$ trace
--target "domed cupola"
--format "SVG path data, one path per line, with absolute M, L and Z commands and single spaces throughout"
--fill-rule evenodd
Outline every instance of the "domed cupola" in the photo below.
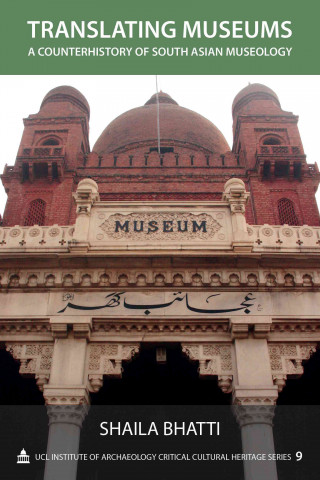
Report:
M 266 114 L 279 113 L 281 109 L 279 98 L 273 90 L 266 86 L 258 83 L 249 84 L 238 93 L 235 98 L 232 105 L 232 110 L 233 118 L 240 114 L 243 115 L 250 114 Z
M 73 87 L 69 86 L 59 86 L 49 91 L 44 98 L 41 104 L 39 116 L 78 116 L 85 115 L 88 119 L 90 116 L 90 108 L 86 99 L 82 93 Z
M 228 145 L 223 135 L 215 125 L 206 118 L 195 112 L 180 106 L 171 96 L 163 92 L 159 92 L 158 96 L 159 102 L 160 139 L 162 148 L 173 144 L 175 148 L 200 149 L 218 156 L 230 150 Z M 158 111 L 156 93 L 142 106 L 125 112 L 110 123 L 102 133 L 93 147 L 93 151 L 101 155 L 126 151 L 135 150 L 143 145 L 153 147 L 157 147 L 157 119 Z

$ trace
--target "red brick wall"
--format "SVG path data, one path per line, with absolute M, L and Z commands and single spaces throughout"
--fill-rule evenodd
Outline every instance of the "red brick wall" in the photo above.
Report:
M 33 115 L 25 120 L 25 127 L 18 153 L 16 164 L 13 170 L 7 169 L 2 178 L 8 197 L 4 218 L 4 225 L 24 224 L 30 201 L 40 198 L 47 203 L 45 224 L 69 224 L 75 222 L 75 208 L 71 196 L 81 178 L 92 177 L 99 185 L 99 190 L 102 198 L 108 201 L 129 200 L 173 200 L 188 201 L 215 200 L 221 198 L 225 182 L 232 176 L 242 178 L 251 194 L 251 199 L 247 208 L 246 216 L 249 223 L 266 224 L 279 224 L 277 203 L 280 198 L 289 198 L 294 204 L 296 213 L 301 224 L 319 225 L 319 214 L 315 199 L 315 193 L 319 180 L 317 171 L 312 172 L 306 167 L 302 179 L 274 178 L 267 180 L 263 179 L 257 163 L 257 147 L 268 132 L 264 130 L 281 129 L 277 134 L 281 135 L 285 144 L 299 146 L 301 150 L 300 160 L 305 164 L 305 158 L 297 124 L 297 117 L 287 112 L 283 112 L 278 106 L 268 100 L 255 101 L 247 105 L 239 113 L 240 117 L 234 119 L 235 131 L 235 139 L 233 152 L 215 154 L 202 147 L 172 140 L 166 143 L 174 149 L 173 153 L 163 154 L 162 165 L 157 152 L 150 153 L 150 147 L 156 147 L 150 141 L 136 143 L 110 154 L 100 156 L 96 153 L 84 154 L 89 149 L 88 138 L 88 118 L 75 106 L 69 106 L 64 102 L 46 104 L 37 115 Z M 61 181 L 44 179 L 21 182 L 21 156 L 24 148 L 37 145 L 42 137 L 51 133 L 59 137 L 66 150 Z M 176 166 L 176 154 L 180 157 Z

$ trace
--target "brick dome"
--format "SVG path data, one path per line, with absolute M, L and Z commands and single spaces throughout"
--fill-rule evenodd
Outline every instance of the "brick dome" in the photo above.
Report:
M 281 109 L 279 99 L 275 92 L 268 87 L 262 84 L 254 83 L 255 84 L 250 84 L 241 90 L 236 96 L 233 102 L 232 107 L 232 113 L 233 115 L 243 108 L 246 105 L 254 100 L 271 100 L 273 104 L 274 104 Z
M 56 103 L 63 102 L 68 102 L 73 104 L 79 108 L 89 116 L 90 116 L 90 108 L 88 103 L 86 99 L 81 92 L 73 87 L 69 86 L 59 86 L 49 91 L 44 98 L 41 105 L 40 110 L 47 104 L 52 102 Z
M 230 149 L 223 135 L 212 122 L 195 112 L 180 106 L 167 93 L 159 92 L 160 120 L 160 134 L 162 146 L 173 143 L 188 148 L 201 147 L 211 153 L 216 154 L 223 154 Z M 109 124 L 102 133 L 93 147 L 93 151 L 101 155 L 119 151 L 125 148 L 127 151 L 143 144 L 157 146 L 157 103 L 155 94 L 147 101 L 145 105 L 128 111 L 118 117 Z

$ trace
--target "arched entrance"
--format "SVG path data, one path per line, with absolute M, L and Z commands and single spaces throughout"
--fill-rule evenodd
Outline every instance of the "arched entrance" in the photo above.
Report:
M 230 394 L 224 394 L 218 386 L 217 377 L 212 376 L 200 379 L 198 371 L 199 362 L 191 362 L 187 356 L 183 354 L 180 343 L 147 343 L 141 343 L 139 354 L 129 362 L 124 362 L 122 379 L 105 377 L 103 385 L 99 392 L 91 395 L 92 405 L 111 404 L 130 404 L 134 405 L 143 404 L 155 405 L 160 404 L 168 404 L 175 405 L 190 404 L 195 405 L 208 404 L 227 405 L 231 402 Z
M 43 405 L 44 401 L 43 396 L 36 383 L 34 375 L 26 376 L 19 373 L 20 362 L 15 360 L 10 353 L 6 351 L 4 344 L 0 348 L 0 405 Z
M 303 375 L 299 378 L 287 378 L 286 385 L 280 394 L 276 405 L 320 405 L 320 348 L 312 355 L 308 361 L 305 361 L 303 365 L 304 369 Z

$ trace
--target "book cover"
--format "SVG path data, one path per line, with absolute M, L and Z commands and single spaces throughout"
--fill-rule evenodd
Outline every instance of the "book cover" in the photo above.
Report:
M 2 133 L 0 211 L 0 443 L 1 474 L 4 479 L 47 480 L 99 480 L 106 477 L 168 480 L 209 476 L 227 480 L 318 480 L 317 440 L 320 423 L 320 354 L 320 223 L 317 191 L 320 177 L 317 162 L 318 111 L 320 107 L 318 10 L 311 3 L 203 2 L 187 4 L 165 0 L 156 5 L 146 1 L 46 3 L 34 0 L 3 5 L 0 56 L 1 107 L 0 126 Z

